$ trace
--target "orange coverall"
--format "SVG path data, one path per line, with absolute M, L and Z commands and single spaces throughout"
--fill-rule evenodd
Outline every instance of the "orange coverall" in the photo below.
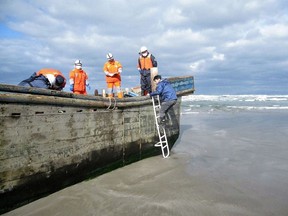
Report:
M 86 95 L 87 94 L 86 87 L 86 82 L 88 81 L 88 77 L 87 73 L 84 70 L 80 69 L 76 69 L 76 68 L 71 71 L 69 76 L 70 78 L 70 84 L 73 84 L 74 86 L 73 93 L 78 94 L 82 94 Z
M 122 98 L 123 97 L 121 91 L 121 78 L 120 73 L 122 70 L 122 66 L 120 62 L 114 60 L 112 61 L 107 61 L 104 65 L 103 70 L 105 73 L 106 75 L 107 91 L 109 97 L 112 97 L 112 90 L 115 85 L 117 93 L 118 98 Z M 106 74 L 108 72 L 109 75 Z

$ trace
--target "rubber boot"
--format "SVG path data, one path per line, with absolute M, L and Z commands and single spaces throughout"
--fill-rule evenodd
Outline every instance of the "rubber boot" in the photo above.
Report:
M 120 99 L 121 98 L 123 98 L 123 92 L 122 91 L 117 93 L 117 97 Z
M 148 91 L 146 90 L 142 91 L 141 92 L 141 96 L 146 96 L 148 93 Z

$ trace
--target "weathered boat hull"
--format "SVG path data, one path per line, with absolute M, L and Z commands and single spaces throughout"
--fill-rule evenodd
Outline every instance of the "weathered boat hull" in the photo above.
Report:
M 128 98 L 112 100 L 100 97 L 75 95 L 70 93 L 49 91 L 48 90 L 1 85 L 0 89 L 7 92 L 0 94 L 0 161 L 0 213 L 38 198 L 88 178 L 152 155 L 161 154 L 160 148 L 155 148 L 154 144 L 158 142 L 158 136 L 156 130 L 153 108 L 149 97 Z M 179 127 L 181 95 L 193 93 L 194 89 L 190 87 L 179 92 L 179 99 L 176 105 L 169 111 L 170 121 L 166 128 L 168 142 L 171 148 L 179 136 Z

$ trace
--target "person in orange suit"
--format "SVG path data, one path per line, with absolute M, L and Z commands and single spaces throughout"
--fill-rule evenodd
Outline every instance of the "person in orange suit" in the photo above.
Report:
M 89 82 L 88 81 L 88 76 L 86 72 L 82 69 L 82 64 L 80 60 L 76 60 L 74 64 L 74 68 L 70 73 L 69 78 L 70 76 L 70 89 L 73 93 L 87 95 L 87 93 L 86 89 L 90 90 Z
M 113 88 L 115 87 L 117 93 L 117 97 L 119 98 L 123 98 L 123 94 L 121 91 L 121 80 L 122 66 L 120 62 L 115 60 L 112 54 L 110 53 L 109 52 L 106 56 L 106 57 L 108 61 L 104 64 L 103 70 L 106 76 L 107 89 L 108 97 L 113 97 Z
M 32 73 L 34 74 L 29 78 L 24 80 L 17 85 L 21 86 L 25 86 L 30 87 L 41 88 L 57 90 L 61 91 L 65 86 L 66 84 L 66 80 L 64 76 L 59 70 L 47 68 L 45 68 L 40 70 L 36 73 Z

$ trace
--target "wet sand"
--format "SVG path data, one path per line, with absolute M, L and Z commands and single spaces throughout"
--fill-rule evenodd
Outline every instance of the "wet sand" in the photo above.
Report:
M 210 114 L 204 113 L 183 115 L 181 119 L 181 136 L 172 151 L 171 156 L 167 159 L 158 156 L 141 161 L 103 175 L 92 180 L 82 182 L 12 211 L 3 215 L 37 215 L 45 216 L 58 215 L 65 216 L 104 215 L 110 216 L 115 215 L 119 216 L 136 215 L 183 215 L 215 216 L 219 215 L 246 216 L 266 216 L 271 215 L 288 216 L 288 146 L 287 142 L 288 130 L 288 115 L 283 112 L 247 112 L 243 113 L 218 113 Z

